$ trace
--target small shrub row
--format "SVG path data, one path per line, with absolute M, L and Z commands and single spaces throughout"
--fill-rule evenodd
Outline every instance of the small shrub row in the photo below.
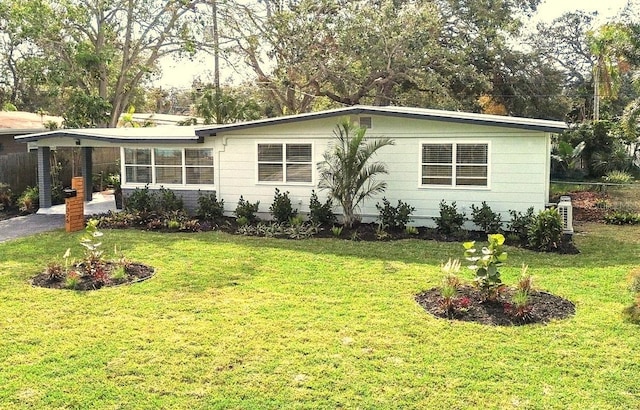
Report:
M 557 210 L 553 208 L 544 210 L 534 215 L 533 208 L 529 208 L 525 214 L 510 209 L 511 220 L 507 225 L 507 230 L 512 238 L 517 240 L 524 246 L 541 251 L 549 251 L 559 248 L 563 238 L 563 222 Z M 458 237 L 464 237 L 463 225 L 466 219 L 464 213 L 458 211 L 455 201 L 450 204 L 440 201 L 440 216 L 435 218 L 436 228 L 438 232 L 444 235 Z M 486 233 L 503 233 L 502 223 L 500 214 L 494 213 L 485 201 L 479 208 L 472 204 L 472 221 Z
M 126 196 L 125 203 L 125 210 L 132 212 L 156 212 L 162 214 L 177 211 L 184 211 L 184 207 L 182 198 L 177 196 L 172 190 L 162 187 L 156 192 L 150 191 L 148 185 L 143 188 L 137 188 L 130 194 Z

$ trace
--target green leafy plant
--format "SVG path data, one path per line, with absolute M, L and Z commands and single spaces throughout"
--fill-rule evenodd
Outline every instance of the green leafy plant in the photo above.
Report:
M 449 259 L 448 262 L 440 267 L 441 271 L 445 274 L 440 289 L 441 299 L 440 306 L 445 313 L 450 314 L 454 313 L 456 306 L 456 301 L 458 296 L 458 292 L 461 282 L 457 275 L 459 272 L 461 264 L 459 260 L 455 260 Z
M 77 288 L 80 281 L 80 276 L 78 272 L 74 270 L 73 270 L 69 272 L 68 272 L 65 279 L 65 287 L 69 289 L 75 289 Z
M 184 210 L 184 206 L 182 198 L 177 196 L 174 191 L 161 186 L 159 190 L 157 195 L 156 210 L 161 213 L 167 213 L 175 211 L 179 211 Z
M 418 235 L 419 233 L 419 231 L 417 227 L 408 225 L 405 228 L 405 232 L 409 235 Z
M 640 214 L 631 211 L 623 210 L 616 210 L 607 213 L 604 217 L 605 223 L 613 225 L 635 225 L 640 224 Z
M 341 226 L 334 226 L 331 228 L 331 232 L 334 237 L 339 237 L 341 236 L 343 231 L 343 227 Z
M 535 218 L 534 209 L 533 207 L 529 207 L 525 213 L 513 210 L 508 210 L 511 217 L 511 221 L 507 225 L 507 230 L 514 235 L 523 244 L 528 244 L 528 236 L 529 228 Z
M 501 275 L 498 268 L 507 260 L 507 253 L 502 249 L 506 238 L 501 234 L 488 234 L 488 245 L 484 247 L 478 252 L 475 246 L 475 241 L 467 242 L 463 243 L 465 259 L 473 263 L 468 268 L 475 272 L 475 277 L 474 281 L 483 294 L 484 300 L 496 300 L 498 294 L 504 286 L 501 280 Z
M 440 210 L 439 217 L 434 218 L 438 232 L 445 235 L 458 235 L 462 232 L 462 227 L 465 221 L 465 213 L 458 213 L 456 202 L 454 201 L 449 205 L 442 199 L 439 205 Z
M 530 295 L 533 289 L 533 279 L 528 273 L 528 265 L 522 264 L 521 275 L 518 281 L 515 292 L 512 296 L 510 302 L 505 303 L 503 306 L 506 314 L 510 315 L 519 321 L 525 323 L 531 319 L 532 307 Z
M 269 209 L 270 212 L 273 218 L 276 222 L 284 224 L 288 224 L 291 219 L 297 215 L 297 210 L 293 209 L 291 201 L 289 197 L 289 192 L 281 192 L 277 187 L 275 190 L 274 199 Z
M 607 173 L 603 178 L 604 182 L 615 184 L 631 184 L 634 180 L 633 176 L 629 173 L 625 171 L 618 170 L 614 170 Z
M 39 190 L 37 186 L 35 187 L 27 187 L 19 197 L 17 203 L 18 201 L 19 210 L 22 212 L 34 213 L 39 207 Z
M 216 192 L 212 192 L 207 194 L 203 194 L 199 192 L 198 200 L 197 201 L 198 207 L 196 211 L 196 215 L 201 219 L 208 221 L 216 221 L 221 220 L 224 216 L 224 199 L 217 200 Z
M 477 208 L 473 203 L 471 206 L 472 210 L 471 215 L 471 220 L 486 233 L 497 233 L 502 232 L 502 219 L 500 213 L 495 213 L 485 201 L 482 201 L 481 206 Z
M 80 240 L 81 245 L 86 249 L 82 260 L 77 266 L 83 269 L 84 273 L 92 277 L 97 283 L 104 284 L 108 279 L 104 257 L 104 251 L 101 250 L 102 243 L 98 238 L 102 237 L 103 233 L 97 229 L 98 221 L 95 219 L 90 219 L 87 223 L 85 230 L 85 235 L 82 236 Z
M 366 129 L 354 125 L 346 118 L 334 131 L 334 139 L 330 146 L 323 156 L 324 160 L 317 165 L 320 175 L 319 189 L 328 189 L 330 198 L 335 199 L 343 209 L 343 222 L 345 226 L 352 227 L 359 219 L 357 212 L 358 207 L 367 199 L 386 190 L 386 182 L 376 180 L 377 175 L 388 173 L 385 163 L 371 161 L 378 150 L 386 146 L 394 144 L 393 140 L 386 138 L 381 138 L 369 141 L 365 137 Z
M 0 183 L 0 211 L 7 210 L 13 207 L 13 196 L 12 191 L 9 185 L 4 183 Z
M 125 209 L 130 212 L 150 212 L 156 209 L 157 198 L 156 194 L 150 191 L 148 185 L 143 188 L 137 188 L 126 197 L 125 205 Z
M 303 217 L 301 215 L 297 215 L 290 218 L 289 223 L 290 226 L 294 227 L 298 227 L 303 225 L 304 221 Z
M 337 219 L 333 211 L 333 201 L 329 196 L 323 205 L 319 200 L 315 191 L 313 189 L 310 197 L 309 212 L 309 220 L 313 223 L 317 225 L 324 226 L 330 226 L 334 224 L 337 220 Z
M 252 203 L 244 199 L 241 195 L 235 209 L 234 214 L 239 225 L 252 224 L 256 223 L 258 221 L 258 217 L 255 215 L 258 211 L 259 207 L 259 201 Z M 240 222 L 240 218 L 244 218 L 243 223 Z
M 381 225 L 385 226 L 392 231 L 400 231 L 404 229 L 411 220 L 412 222 L 411 215 L 415 210 L 415 208 L 406 203 L 399 200 L 397 206 L 393 207 L 387 199 L 383 196 L 382 201 L 382 205 L 376 204 L 379 214 L 377 218 Z
M 558 248 L 561 242 L 563 230 L 562 220 L 556 208 L 551 208 L 539 212 L 533 219 L 528 229 L 528 246 L 534 249 L 542 251 L 547 251 Z

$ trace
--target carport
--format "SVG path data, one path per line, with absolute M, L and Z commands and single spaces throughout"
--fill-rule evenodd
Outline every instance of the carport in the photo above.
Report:
M 169 144 L 190 143 L 197 143 L 202 141 L 203 137 L 196 136 L 194 127 L 165 126 L 167 127 L 126 128 L 63 129 L 32 134 L 16 136 L 15 141 L 29 144 L 29 149 L 37 149 L 38 181 L 40 208 L 45 210 L 52 207 L 52 181 L 50 172 L 51 166 L 51 150 L 57 147 L 79 147 L 81 158 L 81 173 L 85 187 L 92 187 L 92 154 L 93 148 L 104 147 L 116 147 L 121 148 L 128 145 L 140 145 L 153 146 Z M 91 201 L 93 197 L 92 189 L 85 189 L 84 201 Z M 123 161 L 121 161 L 120 168 L 121 176 L 123 173 Z

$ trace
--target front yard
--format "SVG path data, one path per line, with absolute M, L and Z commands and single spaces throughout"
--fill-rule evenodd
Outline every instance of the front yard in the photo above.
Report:
M 509 260 L 502 270 L 505 282 L 514 283 L 524 262 L 539 288 L 570 300 L 576 304 L 576 316 L 542 326 L 496 327 L 437 319 L 425 312 L 413 299 L 416 293 L 439 285 L 442 275 L 438 266 L 451 257 L 462 258 L 461 244 L 414 240 L 387 242 L 356 242 L 332 239 L 288 240 L 236 236 L 215 232 L 185 234 L 114 230 L 105 230 L 104 249 L 110 250 L 117 244 L 130 259 L 156 267 L 154 278 L 134 285 L 83 292 L 32 287 L 28 281 L 54 257 L 59 257 L 83 234 L 55 232 L 0 245 L 0 408 L 246 409 L 317 408 L 504 408 L 615 409 L 640 407 L 639 327 L 623 321 L 621 311 L 634 297 L 627 287 L 627 276 L 640 262 L 640 227 L 582 224 L 575 239 L 581 255 L 544 254 L 508 247 Z M 460 275 L 470 279 L 471 271 Z

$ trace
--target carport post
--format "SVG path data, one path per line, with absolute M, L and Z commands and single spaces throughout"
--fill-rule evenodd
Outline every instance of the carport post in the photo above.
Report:
M 92 201 L 92 189 L 93 185 L 92 178 L 92 147 L 81 147 L 82 169 L 82 173 L 84 180 L 84 201 Z
M 38 147 L 37 151 L 38 169 L 39 202 L 39 208 L 51 208 L 52 204 L 51 180 L 50 151 L 50 147 Z

